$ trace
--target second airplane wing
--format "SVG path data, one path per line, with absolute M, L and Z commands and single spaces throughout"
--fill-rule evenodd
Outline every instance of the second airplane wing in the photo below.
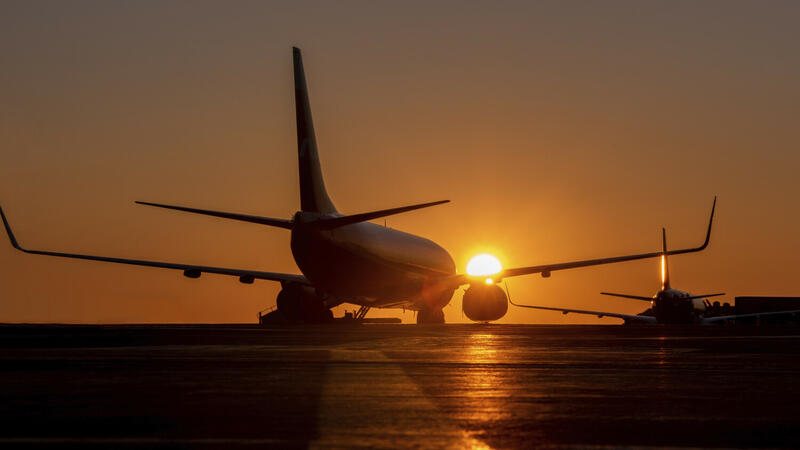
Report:
M 652 316 L 645 316 L 624 314 L 608 312 L 604 312 L 584 310 L 551 307 L 519 304 L 515 303 L 509 299 L 509 302 L 514 306 L 533 309 L 556 311 L 562 312 L 564 314 L 572 313 L 590 315 L 600 318 L 607 317 L 611 317 L 623 319 L 625 322 L 646 324 L 656 323 L 656 318 Z
M 480 276 L 458 275 L 462 284 L 470 283 L 479 280 L 490 278 L 495 282 L 499 282 L 504 278 L 540 273 L 544 277 L 548 277 L 554 271 L 622 262 L 649 258 L 660 257 L 664 254 L 671 255 L 689 253 L 702 251 L 708 246 L 713 222 L 716 200 L 716 196 L 714 198 L 706 235 L 703 243 L 697 247 L 666 251 L 666 253 L 662 251 L 593 259 L 551 264 L 506 269 L 494 275 L 488 276 Z

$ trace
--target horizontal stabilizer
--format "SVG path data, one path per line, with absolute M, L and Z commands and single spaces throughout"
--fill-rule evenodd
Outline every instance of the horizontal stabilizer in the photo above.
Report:
M 313 222 L 313 225 L 321 229 L 332 229 L 348 225 L 371 220 L 414 210 L 450 202 L 450 199 L 432 202 L 376 211 L 325 219 Z
M 139 201 L 134 203 L 145 205 L 168 209 L 176 210 L 198 214 L 206 215 L 223 218 L 254 223 L 288 229 L 292 228 L 293 222 L 289 220 L 272 218 L 241 214 L 216 211 L 169 205 Z
M 715 293 L 715 294 L 695 295 L 688 297 L 687 299 L 691 300 L 703 298 L 719 296 L 725 295 L 725 293 Z
M 606 292 L 602 292 L 599 294 L 603 295 L 619 297 L 631 299 L 633 299 L 645 301 L 652 301 L 653 299 L 652 297 L 640 296 L 631 295 L 627 294 L 612 293 Z

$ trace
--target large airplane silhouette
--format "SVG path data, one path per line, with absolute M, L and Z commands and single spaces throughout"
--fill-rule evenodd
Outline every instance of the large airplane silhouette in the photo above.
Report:
M 330 308 L 345 303 L 360 305 L 362 317 L 370 307 L 411 309 L 417 311 L 417 323 L 444 323 L 442 308 L 447 305 L 458 288 L 469 284 L 461 304 L 465 313 L 473 321 L 493 321 L 504 316 L 508 308 L 507 295 L 496 283 L 504 278 L 538 273 L 547 278 L 553 271 L 657 257 L 663 252 L 655 252 L 507 269 L 479 276 L 457 273 L 453 259 L 445 249 L 430 240 L 368 222 L 374 219 L 449 202 L 445 200 L 351 215 L 340 214 L 328 195 L 323 179 L 313 125 L 308 92 L 300 49 L 293 48 L 296 119 L 301 208 L 290 220 L 144 202 L 140 204 L 282 228 L 290 230 L 292 255 L 302 275 L 119 258 L 25 249 L 17 241 L 1 207 L 0 214 L 12 245 L 25 253 L 181 270 L 187 278 L 198 278 L 204 273 L 238 276 L 241 283 L 251 284 L 257 279 L 280 282 L 282 287 L 276 299 L 277 310 L 284 319 L 294 322 L 325 322 L 332 319 Z M 698 252 L 706 248 L 709 242 L 714 210 L 713 206 L 704 243 L 698 247 L 670 251 L 666 254 Z

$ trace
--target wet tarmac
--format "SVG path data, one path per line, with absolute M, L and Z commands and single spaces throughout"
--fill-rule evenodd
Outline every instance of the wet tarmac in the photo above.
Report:
M 221 448 L 254 447 L 301 448 L 405 447 L 474 448 L 649 446 L 712 447 L 800 447 L 800 328 L 627 328 L 618 326 L 398 325 L 339 325 L 291 328 L 261 328 L 249 325 L 104 326 L 0 325 L 0 446 L 61 447 L 67 446 L 127 448 L 182 447 Z

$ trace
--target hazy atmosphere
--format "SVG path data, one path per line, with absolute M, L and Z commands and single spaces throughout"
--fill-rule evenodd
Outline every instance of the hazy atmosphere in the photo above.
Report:
M 0 3 L 0 202 L 21 244 L 29 248 L 294 273 L 288 231 L 134 205 L 137 199 L 289 219 L 299 206 L 291 46 L 302 47 L 322 165 L 328 189 L 340 212 L 352 213 L 445 199 L 452 203 L 388 218 L 388 226 L 432 239 L 449 251 L 461 272 L 472 255 L 490 251 L 511 267 L 660 250 L 662 225 L 672 248 L 701 243 L 714 194 L 719 196 L 712 242 L 705 252 L 670 258 L 673 287 L 695 293 L 726 292 L 725 302 L 738 295 L 800 295 L 796 272 L 800 264 L 800 213 L 798 206 L 800 155 L 800 2 L 435 2 L 4 2 Z M 279 285 L 265 280 L 243 286 L 235 278 L 206 274 L 194 281 L 175 271 L 43 257 L 16 252 L 3 235 L 0 244 L 0 322 L 255 322 L 257 312 L 274 304 Z M 508 279 L 511 298 L 520 303 L 635 313 L 644 309 L 642 302 L 600 296 L 600 290 L 652 296 L 660 285 L 657 259 Z M 615 323 L 619 320 L 511 308 L 502 323 Z M 459 291 L 445 310 L 446 322 L 464 322 Z M 370 316 L 389 315 L 413 321 L 412 312 L 371 310 Z

